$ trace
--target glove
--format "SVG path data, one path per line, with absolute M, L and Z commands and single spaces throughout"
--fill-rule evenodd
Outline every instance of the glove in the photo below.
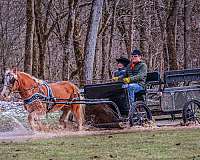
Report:
M 113 77 L 112 80 L 117 81 L 119 80 L 119 77 Z
M 123 78 L 123 82 L 126 83 L 130 83 L 131 80 L 130 77 L 126 77 L 128 78 Z

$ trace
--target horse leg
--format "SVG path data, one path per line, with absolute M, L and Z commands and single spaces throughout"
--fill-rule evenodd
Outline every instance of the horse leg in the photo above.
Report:
M 33 113 L 29 113 L 28 117 L 28 121 L 32 130 L 34 131 L 38 130 L 36 128 L 37 124 L 36 126 L 35 121 L 34 114 Z
M 46 130 L 46 129 L 45 125 L 43 125 L 40 119 L 40 116 L 45 114 L 40 111 L 34 111 L 30 113 L 29 112 L 28 119 L 28 120 L 32 130 L 36 131 L 37 130 L 41 131 L 44 130 L 42 131 Z
M 61 125 L 65 128 L 66 128 L 66 124 L 65 120 L 69 110 L 69 108 L 65 107 L 67 108 L 62 109 L 63 112 L 61 116 L 60 117 L 59 121 L 60 125 Z
M 78 125 L 78 129 L 81 130 L 83 129 L 83 121 L 84 117 L 83 119 L 84 114 L 83 113 L 83 109 L 81 105 L 77 104 L 73 104 L 71 108 L 71 110 L 73 113 L 77 121 Z
M 37 130 L 41 130 L 41 126 L 38 124 L 38 119 L 39 119 L 36 113 L 36 111 L 32 111 L 34 112 L 29 113 L 28 118 L 29 123 L 32 130 L 37 131 Z

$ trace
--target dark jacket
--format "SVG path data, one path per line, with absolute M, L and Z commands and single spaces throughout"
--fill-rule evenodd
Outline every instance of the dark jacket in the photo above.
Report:
M 131 81 L 130 83 L 137 83 L 144 87 L 145 89 L 145 85 L 147 74 L 147 65 L 142 61 L 138 63 L 134 66 L 134 69 L 131 69 L 131 64 L 129 64 L 126 68 L 126 76 L 124 77 L 130 77 Z

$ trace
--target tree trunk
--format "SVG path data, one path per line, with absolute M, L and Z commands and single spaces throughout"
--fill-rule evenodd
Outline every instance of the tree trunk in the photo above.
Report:
M 108 60 L 108 69 L 109 79 L 113 78 L 112 77 L 111 64 L 111 57 L 113 45 L 114 34 L 116 27 L 116 10 L 120 0 L 115 0 L 113 3 L 112 15 L 111 28 L 111 33 L 109 41 L 110 46 L 109 44 Z
M 148 17 L 148 24 L 147 33 L 148 47 L 146 51 L 146 52 L 149 54 L 145 56 L 149 57 L 147 59 L 147 65 L 150 71 L 153 70 L 154 70 L 154 60 L 158 58 L 155 56 L 155 52 L 154 55 L 153 55 L 152 49 L 153 51 L 152 47 L 153 45 L 152 43 L 153 39 L 151 31 L 152 25 L 151 27 L 152 22 L 151 19 L 152 21 L 151 17 L 152 19 L 151 15 L 146 16 Z
M 42 79 L 45 79 L 45 63 L 46 57 L 45 59 L 46 55 L 46 44 L 47 46 L 46 41 L 41 41 L 39 44 L 39 58 L 38 62 L 39 60 L 38 65 L 39 63 L 38 72 L 38 77 Z
M 76 62 L 77 70 L 73 72 L 72 73 L 70 77 L 71 78 L 73 78 L 74 75 L 78 74 L 79 82 L 82 87 L 83 83 L 83 69 L 84 55 L 84 51 L 83 46 L 81 42 L 81 30 L 79 22 L 79 20 L 75 20 L 74 33 L 73 37 L 74 43 L 73 42 L 74 48 L 75 58 Z
M 178 68 L 177 61 L 176 44 L 176 37 L 175 39 L 176 32 L 175 34 L 176 26 L 176 21 L 177 5 L 177 1 L 179 0 L 172 0 L 170 4 L 169 12 L 168 15 L 166 24 L 167 38 L 167 45 L 169 56 L 169 69 L 172 70 L 177 70 Z
M 55 27 L 57 22 L 59 19 L 59 14 L 58 17 L 53 22 L 51 26 L 47 25 L 49 24 L 50 10 L 52 5 L 52 1 L 54 0 L 49 0 L 46 8 L 44 7 L 46 9 L 45 11 L 45 15 L 43 15 L 42 8 L 43 10 L 42 2 L 44 1 L 40 0 L 35 0 L 35 22 L 37 39 L 39 51 L 38 65 L 38 77 L 42 79 L 45 79 L 45 66 L 46 56 L 47 42 L 49 37 L 51 33 Z M 47 67 L 46 69 L 48 69 Z
M 194 1 L 192 0 L 184 0 L 184 67 L 185 69 L 189 67 L 189 62 L 191 62 L 190 56 L 187 55 L 191 54 L 191 43 L 190 45 L 191 41 L 191 14 L 194 3 Z
M 128 57 L 130 57 L 130 54 L 133 48 L 134 42 L 133 43 L 134 39 L 134 36 L 133 36 L 136 29 L 135 21 L 136 19 L 137 14 L 136 11 L 136 1 L 134 0 L 132 0 L 131 5 L 131 13 L 132 11 L 129 25 L 128 30 L 127 32 L 126 22 L 126 18 L 122 17 L 121 19 L 117 21 L 117 27 L 120 33 L 123 38 L 125 44 L 126 50 Z M 119 3 L 119 2 L 120 1 L 116 2 Z
M 74 51 L 73 41 L 74 27 L 75 23 L 75 19 L 76 11 L 75 13 L 76 7 L 77 3 L 78 5 L 78 0 L 70 0 L 68 1 L 69 9 L 69 14 L 67 24 L 67 29 L 65 35 L 65 39 L 63 51 L 64 52 L 63 55 L 63 64 L 62 79 L 64 80 L 68 80 L 69 78 L 69 55 L 73 53 Z
M 121 35 L 123 38 L 126 48 L 127 55 L 129 55 L 131 51 L 130 41 L 129 37 L 130 38 L 126 32 L 126 30 L 124 20 L 120 20 L 122 21 L 118 21 L 117 26 Z
M 45 59 L 46 45 L 46 41 L 44 41 L 44 36 L 43 38 L 44 33 L 44 29 L 42 23 L 42 5 L 41 7 L 42 3 L 41 0 L 36 0 L 35 3 L 35 20 L 36 30 L 38 46 L 39 50 L 38 65 L 39 65 L 38 68 L 38 74 L 39 78 L 44 79 L 45 65 Z
M 38 53 L 36 49 L 36 45 L 35 47 L 36 43 L 36 31 L 34 31 L 33 43 L 34 47 L 33 45 L 33 50 L 32 61 L 33 59 L 32 68 L 32 75 L 36 77 L 38 77 Z
M 107 60 L 108 58 L 107 59 L 108 54 L 107 50 L 108 42 L 108 28 L 107 30 L 109 22 L 110 21 L 111 13 L 109 13 L 108 0 L 105 0 L 104 3 L 104 7 L 103 11 L 104 10 L 102 18 L 102 26 L 100 30 L 101 36 L 102 34 L 101 39 L 102 37 L 101 44 L 102 51 L 101 58 L 102 59 L 101 76 L 100 74 L 101 79 L 103 82 L 106 81 L 107 76 L 106 69 Z
M 130 27 L 129 32 L 129 37 L 130 43 L 129 41 L 130 45 L 130 51 L 128 54 L 130 57 L 130 53 L 133 49 L 134 48 L 136 48 L 136 44 L 134 43 L 135 33 L 137 29 L 135 23 L 137 18 L 136 9 L 136 0 L 132 0 L 131 11 L 132 11 L 131 15 L 131 19 L 129 29 Z
M 141 1 L 139 2 L 143 4 L 141 6 L 140 4 L 139 13 L 139 18 L 140 16 L 139 21 L 140 24 L 139 28 L 140 42 L 139 48 L 141 51 L 141 52 L 145 54 L 145 46 L 146 48 L 145 44 L 146 40 L 145 22 L 144 23 L 145 19 L 145 12 L 146 12 L 144 8 L 144 4 L 145 2 L 143 1 Z
M 105 29 L 102 34 L 102 63 L 101 78 L 102 80 L 106 80 L 106 76 L 107 77 L 105 72 L 106 70 L 106 66 L 107 56 L 108 54 L 107 53 L 106 46 L 107 48 L 108 39 L 107 41 L 108 36 L 107 38 L 107 33 Z
M 26 31 L 25 49 L 24 62 L 24 71 L 30 74 L 32 74 L 32 59 L 33 51 L 34 43 L 33 45 L 34 39 L 33 41 L 34 35 L 35 22 L 34 7 L 34 0 L 27 0 L 26 13 L 27 22 Z
M 169 58 L 167 50 L 166 37 L 166 23 L 165 23 L 166 21 L 162 16 L 161 14 L 163 10 L 160 6 L 163 6 L 163 4 L 162 0 L 158 0 L 158 1 L 156 0 L 155 3 L 155 7 L 156 11 L 159 24 L 162 43 L 162 51 L 160 57 L 160 70 L 161 76 L 164 72 L 165 69 L 166 71 L 169 67 Z M 166 12 L 163 13 L 166 14 Z
M 95 50 L 97 37 L 99 25 L 102 14 L 103 0 L 93 0 L 92 4 L 92 8 L 90 13 L 90 17 L 88 25 L 87 38 L 86 36 L 85 48 L 84 73 L 84 79 L 86 82 L 87 83 L 91 83 L 93 78 L 93 73 L 94 65 L 93 67 L 95 55 Z

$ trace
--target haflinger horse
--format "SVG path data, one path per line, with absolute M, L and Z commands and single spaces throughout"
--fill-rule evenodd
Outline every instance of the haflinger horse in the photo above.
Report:
M 58 104 L 54 103 L 48 106 L 48 103 L 44 103 L 41 99 L 53 99 L 54 97 L 62 99 L 75 99 L 80 97 L 79 89 L 75 85 L 68 81 L 62 81 L 54 83 L 49 83 L 49 84 L 44 81 L 38 79 L 26 73 L 18 71 L 16 68 L 11 69 L 7 69 L 4 76 L 4 84 L 3 89 L 1 93 L 1 96 L 5 97 L 9 96 L 11 92 L 18 92 L 24 102 L 24 107 L 28 113 L 28 120 L 30 125 L 33 130 L 45 130 L 45 125 L 41 123 L 40 118 L 48 113 L 48 112 L 63 111 L 60 117 L 59 121 L 62 126 L 66 129 L 66 124 L 65 119 L 69 110 L 73 113 L 77 121 L 79 130 L 82 130 L 83 126 L 84 114 L 84 106 L 80 104 L 72 104 L 68 105 L 64 104 Z

